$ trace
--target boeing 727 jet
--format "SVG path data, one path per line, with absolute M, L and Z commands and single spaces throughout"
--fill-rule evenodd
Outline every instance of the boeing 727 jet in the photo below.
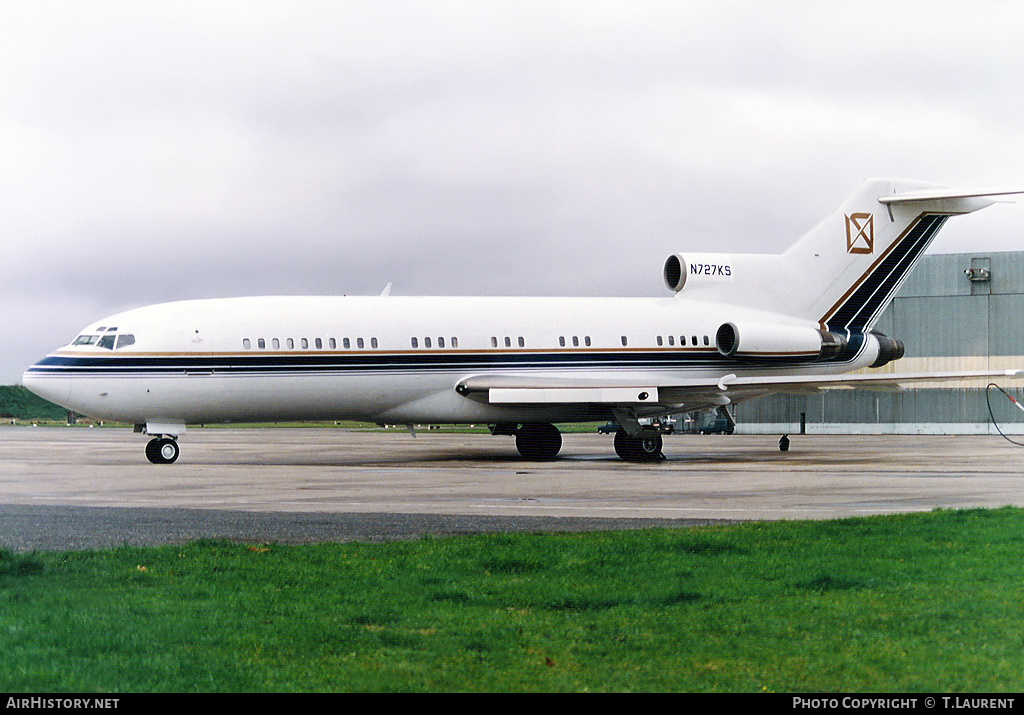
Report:
M 915 381 L 1001 376 L 1017 372 L 994 372 L 848 374 L 899 360 L 904 344 L 873 329 L 880 315 L 948 217 L 981 209 L 1013 191 L 953 191 L 922 182 L 872 179 L 781 255 L 684 253 L 668 256 L 662 274 L 673 295 L 662 298 L 455 297 L 293 297 L 257 297 L 175 302 L 129 310 L 91 324 L 69 344 L 46 356 L 24 373 L 24 385 L 37 394 L 82 415 L 136 425 L 136 432 L 151 435 L 145 454 L 154 463 L 172 463 L 179 457 L 179 439 L 189 423 L 348 419 L 386 424 L 485 423 L 496 434 L 513 435 L 522 457 L 547 460 L 558 455 L 562 439 L 555 423 L 613 420 L 619 425 L 613 444 L 618 456 L 631 460 L 662 459 L 662 436 L 645 425 L 646 418 L 716 408 L 780 391 L 804 391 L 839 386 L 897 385 Z

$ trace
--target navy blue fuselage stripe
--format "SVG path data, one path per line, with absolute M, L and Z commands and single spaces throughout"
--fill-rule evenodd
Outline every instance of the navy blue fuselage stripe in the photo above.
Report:
M 934 236 L 949 217 L 944 215 L 924 215 L 908 230 L 900 241 L 871 274 L 851 295 L 847 301 L 827 320 L 826 325 L 829 330 L 840 330 L 862 331 L 875 320 Z
M 763 368 L 832 364 L 846 360 L 823 361 L 801 356 L 758 357 L 742 358 L 721 356 L 717 351 L 694 353 L 669 352 L 553 353 L 457 353 L 391 354 L 383 351 L 379 354 L 329 354 L 278 355 L 263 353 L 249 355 L 177 356 L 72 356 L 50 355 L 29 369 L 30 373 L 38 375 L 82 375 L 179 374 L 191 372 L 211 372 L 224 375 L 313 372 L 338 373 L 492 370 L 501 369 L 594 369 L 674 370 L 698 368 Z

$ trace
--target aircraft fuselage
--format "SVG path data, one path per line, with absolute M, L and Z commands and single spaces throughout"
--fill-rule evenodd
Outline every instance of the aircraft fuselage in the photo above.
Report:
M 877 353 L 868 343 L 855 355 L 832 361 L 781 354 L 732 358 L 720 354 L 715 333 L 724 322 L 740 320 L 817 330 L 818 325 L 760 311 L 675 298 L 384 297 L 265 297 L 188 301 L 150 306 L 112 316 L 87 328 L 76 342 L 53 353 L 29 369 L 23 380 L 30 389 L 77 412 L 102 419 L 135 423 L 349 419 L 383 423 L 437 423 L 564 422 L 606 419 L 611 411 L 592 404 L 500 405 L 461 395 L 454 388 L 467 377 L 511 373 L 548 378 L 605 380 L 613 384 L 676 384 L 680 379 L 718 377 L 730 374 L 839 373 L 870 365 Z M 640 416 L 715 406 L 697 396 L 690 404 L 636 404 Z M 131 336 L 131 344 L 119 347 L 121 335 Z

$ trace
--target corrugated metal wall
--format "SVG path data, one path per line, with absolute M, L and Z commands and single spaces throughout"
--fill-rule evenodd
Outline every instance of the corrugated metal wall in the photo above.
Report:
M 1024 252 L 982 254 L 958 254 L 925 256 L 882 316 L 875 329 L 906 343 L 906 357 L 882 369 L 894 372 L 1024 368 Z M 971 387 L 960 384 L 946 388 L 913 389 L 890 393 L 849 390 L 831 390 L 811 395 L 774 395 L 734 406 L 739 432 L 799 432 L 802 420 L 807 432 L 954 433 L 996 432 L 990 424 L 984 382 Z M 991 393 L 994 414 L 1004 432 L 1024 435 L 1024 415 L 996 390 Z M 971 268 L 989 268 L 990 281 L 971 281 L 964 271 Z M 1020 380 L 998 381 L 1018 400 L 1024 401 Z

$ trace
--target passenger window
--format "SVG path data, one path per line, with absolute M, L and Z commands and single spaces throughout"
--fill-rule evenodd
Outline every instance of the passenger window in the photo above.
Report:
M 518 346 L 521 347 L 521 348 L 525 346 L 525 342 L 523 337 L 521 335 L 518 339 Z
M 360 338 L 357 339 L 357 348 L 359 349 L 363 349 L 364 347 L 364 339 L 360 337 Z
M 265 339 L 261 338 L 257 340 L 257 345 L 259 349 L 265 349 L 266 345 Z
M 424 347 L 428 348 L 432 348 L 431 340 L 429 337 L 425 337 L 424 340 Z
M 585 336 L 584 341 L 586 346 L 589 347 L 591 346 L 591 340 L 590 336 Z
M 336 349 L 337 345 L 336 340 L 337 339 L 331 338 L 329 340 L 329 348 L 333 350 L 334 349 Z
M 416 337 L 412 337 L 411 340 L 411 346 L 414 348 L 418 348 L 418 340 Z
M 302 349 L 308 349 L 309 347 L 309 343 L 308 339 L 304 338 L 302 338 L 300 344 Z
M 669 337 L 668 335 L 668 345 L 670 346 L 674 346 L 674 336 L 670 335 Z M 685 345 L 685 340 L 681 340 L 681 344 Z
M 243 348 L 247 350 L 252 348 L 251 347 L 251 342 L 249 338 L 245 338 L 244 340 L 243 338 Z
M 566 343 L 564 336 L 560 336 L 559 339 L 559 343 L 560 347 L 565 347 Z
M 273 339 L 272 340 L 272 346 L 274 350 L 280 349 L 280 340 L 276 338 L 275 338 Z
M 438 337 L 438 347 L 443 348 L 445 347 L 445 341 L 443 337 Z
M 315 348 L 319 350 L 323 348 L 323 342 L 321 338 L 316 338 L 315 341 Z
M 491 343 L 492 347 L 496 348 L 498 346 L 498 342 L 496 337 L 492 336 L 491 339 Z
M 290 351 L 294 349 L 294 339 L 290 338 L 288 338 L 286 342 L 287 347 Z
M 663 340 L 662 336 L 658 335 L 656 339 L 658 347 L 663 345 Z
M 621 342 L 622 346 L 627 346 L 627 336 L 623 335 L 622 337 L 621 335 Z
M 378 346 L 378 342 L 376 337 L 370 339 L 371 347 L 372 348 L 376 349 Z
M 451 347 L 454 348 L 458 348 L 458 341 L 457 337 L 452 337 L 451 340 Z M 376 347 L 375 339 L 374 339 L 374 347 Z
M 698 345 L 698 339 L 696 335 L 695 335 L 693 336 L 692 337 L 692 345 L 694 346 Z
M 511 347 L 511 338 L 507 336 L 504 339 L 504 343 L 505 347 Z
M 572 339 L 572 343 L 574 347 L 578 347 L 579 345 L 579 341 L 578 336 L 573 336 Z

